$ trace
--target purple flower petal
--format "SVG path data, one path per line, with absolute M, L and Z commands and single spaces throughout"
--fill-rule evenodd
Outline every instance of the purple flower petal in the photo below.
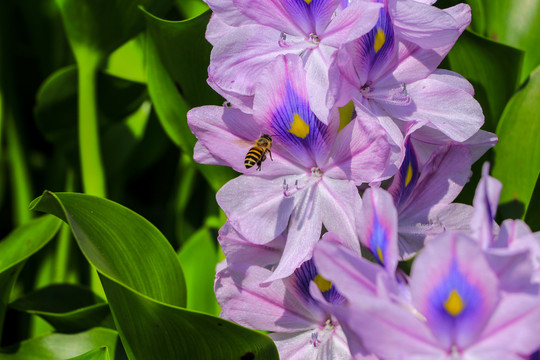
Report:
M 263 71 L 265 66 L 281 54 L 295 53 L 299 54 L 306 49 L 305 41 L 295 42 L 289 42 L 285 45 L 280 46 L 281 35 L 280 31 L 267 27 L 256 25 L 246 25 L 237 28 L 225 34 L 212 50 L 210 65 L 208 69 L 209 77 L 221 88 L 225 91 L 232 91 L 242 95 L 253 95 L 255 83 Z
M 482 171 L 482 178 L 478 184 L 473 202 L 474 208 L 474 213 L 471 219 L 472 236 L 477 239 L 483 248 L 489 248 L 494 239 L 494 220 L 499 200 L 499 197 L 502 186 L 501 182 L 493 177 L 489 176 L 489 163 L 484 163 Z
M 412 101 L 408 106 L 396 106 L 389 103 L 384 104 L 384 108 L 391 115 L 399 119 L 407 121 L 426 121 L 452 139 L 461 142 L 466 140 L 476 133 L 484 122 L 484 118 L 481 107 L 468 91 L 463 90 L 461 86 L 455 86 L 453 82 L 447 82 L 445 77 L 429 76 L 429 77 L 407 85 L 406 90 Z
M 351 179 L 358 185 L 363 183 L 381 180 L 385 171 L 389 164 L 391 146 L 388 141 L 384 131 L 373 118 L 364 117 L 353 120 L 343 129 L 338 134 L 328 162 L 324 167 L 326 175 L 333 178 Z
M 468 346 L 477 340 L 499 301 L 498 281 L 488 264 L 479 247 L 467 237 L 459 233 L 445 233 L 429 243 L 415 260 L 411 273 L 410 286 L 413 303 L 418 311 L 426 317 L 427 323 L 444 348 L 449 349 L 455 344 L 459 349 Z
M 226 257 L 227 262 L 229 265 L 237 263 L 248 263 L 253 265 L 264 266 L 274 265 L 279 262 L 285 244 L 286 238 L 283 234 L 270 242 L 261 245 L 252 243 L 246 239 L 233 228 L 227 221 L 219 231 L 218 240 L 223 251 Z
M 230 181 L 219 190 L 216 196 L 218 204 L 224 211 L 232 226 L 249 241 L 258 244 L 265 244 L 279 236 L 286 228 L 296 203 L 296 198 L 284 198 L 282 189 L 284 178 L 280 177 L 270 180 L 258 177 L 244 175 Z
M 444 11 L 432 6 L 426 5 L 413 0 L 390 1 L 389 7 L 392 15 L 394 25 L 399 33 L 400 37 L 417 44 L 423 48 L 435 48 L 454 43 L 460 34 L 459 29 L 459 25 L 452 16 Z
M 215 286 L 216 297 L 222 309 L 222 313 L 229 319 L 241 325 L 260 330 L 285 332 L 311 329 L 318 324 L 318 316 L 314 316 L 301 300 L 289 293 L 283 282 L 275 282 L 265 287 L 261 287 L 260 283 L 270 274 L 270 270 L 246 264 L 239 263 L 228 267 L 217 274 L 217 278 Z
M 394 274 L 397 266 L 398 258 L 397 219 L 397 211 L 394 205 L 393 199 L 389 193 L 381 189 L 375 188 L 370 188 L 364 191 L 362 212 L 359 217 L 358 226 L 359 235 L 362 242 L 372 253 L 377 262 L 388 270 L 389 274 Z
M 261 135 L 270 133 L 271 129 L 257 121 L 250 115 L 245 114 L 237 109 L 224 107 L 210 106 L 204 106 L 188 111 L 188 124 L 201 143 L 211 154 L 215 158 L 221 160 L 219 164 L 230 166 L 238 172 L 246 172 L 254 175 L 269 176 L 279 176 L 283 174 L 300 173 L 304 170 L 282 156 L 279 150 L 272 152 L 272 159 L 267 160 L 262 166 L 262 171 L 258 172 L 255 168 L 246 169 L 244 163 L 245 157 L 255 142 Z M 200 158 L 196 152 L 195 157 Z

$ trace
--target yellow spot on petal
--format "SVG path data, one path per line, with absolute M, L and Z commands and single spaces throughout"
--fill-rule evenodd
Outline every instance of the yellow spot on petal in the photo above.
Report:
M 405 183 L 405 187 L 409 185 L 409 184 L 412 179 L 413 172 L 411 164 L 409 164 L 406 176 Z
M 325 292 L 330 290 L 332 286 L 332 284 L 331 282 L 327 280 L 319 274 L 314 279 L 314 281 L 317 286 L 321 292 Z
M 308 4 L 310 4 L 312 0 L 303 0 Z
M 305 138 L 309 133 L 309 127 L 306 123 L 299 115 L 295 113 L 293 116 L 293 121 L 291 125 L 291 127 L 288 131 L 296 136 L 301 138 Z
M 384 257 L 382 251 L 380 247 L 377 247 L 377 255 L 382 265 L 383 263 L 384 265 Z
M 374 41 L 374 49 L 376 53 L 381 49 L 385 42 L 385 35 L 383 30 L 379 27 L 376 35 Z
M 465 305 L 458 292 L 454 288 L 450 293 L 445 303 L 444 302 L 444 307 L 449 314 L 453 316 L 457 316 L 458 315 L 464 310 L 465 306 Z

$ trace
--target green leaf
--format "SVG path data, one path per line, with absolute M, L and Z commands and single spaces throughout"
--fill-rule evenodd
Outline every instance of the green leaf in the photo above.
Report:
M 125 349 L 131 358 L 144 359 L 173 359 L 177 358 L 202 359 L 216 358 L 231 359 L 250 353 L 257 359 L 277 359 L 277 351 L 270 338 L 219 318 L 182 309 L 185 304 L 185 287 L 181 268 L 171 247 L 157 229 L 133 212 L 108 200 L 83 194 L 46 192 L 32 203 L 35 210 L 45 211 L 67 220 L 82 251 L 89 261 L 98 270 L 105 292 Z
M 214 292 L 214 284 L 217 260 L 218 258 L 215 241 L 208 228 L 202 228 L 194 234 L 181 249 L 178 255 L 186 277 L 187 290 L 187 303 L 189 309 L 195 310 L 215 315 L 219 315 L 219 306 L 217 303 Z
M 106 66 L 104 71 L 109 74 L 124 79 L 141 83 L 146 83 L 144 49 L 144 38 L 141 36 L 137 36 L 124 44 L 116 50 L 108 57 Z
M 58 230 L 61 223 L 53 217 L 49 216 L 43 216 L 32 220 L 16 229 L 0 242 L 0 335 L 2 327 L 6 308 L 12 288 L 23 265 L 24 261 L 45 246 L 54 236 Z
M 172 1 L 136 0 L 56 0 L 61 12 L 68 39 L 79 64 L 88 60 L 83 57 L 92 53 L 91 57 L 97 57 L 102 60 L 114 50 L 127 41 L 143 29 L 144 25 L 144 20 L 137 8 L 138 5 L 142 5 L 156 12 L 162 12 L 170 7 Z
M 175 144 L 181 148 L 183 152 L 189 155 L 190 160 L 193 156 L 193 150 L 196 140 L 187 123 L 187 113 L 190 107 L 178 91 L 173 80 L 167 72 L 158 54 L 153 40 L 150 37 L 147 41 L 147 52 L 146 50 L 148 91 L 159 118 L 161 124 L 167 134 Z M 234 177 L 236 173 L 232 169 L 220 166 L 198 165 L 197 163 L 196 168 L 203 174 L 210 185 L 216 192 L 228 181 Z
M 58 331 L 69 333 L 84 331 L 102 324 L 110 314 L 109 308 L 107 304 L 88 289 L 76 285 L 60 284 L 56 284 L 40 289 L 21 298 L 10 304 L 11 308 L 31 314 L 38 315 L 48 322 Z
M 513 0 L 483 0 L 486 24 L 485 35 L 492 39 L 515 47 L 525 51 L 525 57 L 521 79 L 524 80 L 530 72 L 540 64 L 540 48 L 538 45 L 538 34 L 540 31 L 540 0 L 523 1 Z
M 109 352 L 107 347 L 103 347 L 96 349 L 83 354 L 67 360 L 108 360 L 110 359 Z
M 0 359 L 13 360 L 48 360 L 69 359 L 89 352 L 97 348 L 106 346 L 114 356 L 112 358 L 119 360 L 127 359 L 119 342 L 118 334 L 115 330 L 100 328 L 94 328 L 88 331 L 75 334 L 64 334 L 56 333 L 50 334 L 24 341 L 9 347 L 0 349 Z
M 515 91 L 520 81 L 520 74 L 524 53 L 517 49 L 488 40 L 469 31 L 465 31 L 458 40 L 447 57 L 451 70 L 459 73 L 473 84 L 476 98 L 482 106 L 486 120 L 483 129 L 487 131 L 494 132 L 505 105 Z
M 530 77 L 509 101 L 503 113 L 497 129 L 497 134 L 499 138 L 499 142 L 495 149 L 495 163 L 493 169 L 493 176 L 502 181 L 503 187 L 500 198 L 500 209 L 502 217 L 522 217 L 527 211 L 540 171 L 540 148 L 538 140 L 540 136 L 540 116 L 538 110 L 540 95 L 540 66 L 532 72 Z
M 73 193 L 54 193 L 46 191 L 43 195 L 32 202 L 31 206 L 33 210 L 49 212 L 67 222 L 71 227 L 74 235 L 84 255 L 103 275 L 115 279 L 147 296 L 163 302 L 184 307 L 186 297 L 183 273 L 173 250 L 165 237 L 153 225 L 136 213 L 112 201 L 93 196 Z
M 188 20 L 182 21 L 169 21 L 158 18 L 142 8 L 146 16 L 148 32 L 154 43 L 165 68 L 179 88 L 182 95 L 190 106 L 199 106 L 211 104 L 223 104 L 223 99 L 207 85 L 206 80 L 208 76 L 207 71 L 210 59 L 211 46 L 205 39 L 205 31 L 211 15 L 210 11 Z

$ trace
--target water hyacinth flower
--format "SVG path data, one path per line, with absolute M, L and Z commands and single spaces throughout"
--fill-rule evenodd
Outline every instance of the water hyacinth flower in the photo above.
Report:
M 470 22 L 470 8 L 463 3 L 444 10 L 437 9 L 428 4 L 411 0 L 407 1 L 394 0 L 385 2 L 376 25 L 370 32 L 356 40 L 349 42 L 340 48 L 336 60 L 344 80 L 332 93 L 336 99 L 336 105 L 341 106 L 352 99 L 358 112 L 366 112 L 376 116 L 398 145 L 402 143 L 401 122 L 409 122 L 414 125 L 408 127 L 406 135 L 423 126 L 428 126 L 439 130 L 453 140 L 461 142 L 466 140 L 478 131 L 484 120 L 480 104 L 474 99 L 472 86 L 461 75 L 445 70 L 435 70 L 453 45 L 457 38 Z
M 349 247 L 359 249 L 355 217 L 362 203 L 356 186 L 363 183 L 381 180 L 381 175 L 388 165 L 390 149 L 385 133 L 372 118 L 357 119 L 338 132 L 339 120 L 337 109 L 333 110 L 326 122 L 319 120 L 311 110 L 307 94 L 305 75 L 301 59 L 293 54 L 278 58 L 269 68 L 267 75 L 258 87 L 255 96 L 253 115 L 243 114 L 238 109 L 210 106 L 193 109 L 188 114 L 189 125 L 205 150 L 201 152 L 205 160 L 211 158 L 212 162 L 230 166 L 244 175 L 230 181 L 217 194 L 218 203 L 226 213 L 229 223 L 247 240 L 257 244 L 264 244 L 276 238 L 288 228 L 287 239 L 280 262 L 269 281 L 289 276 L 302 262 L 311 257 L 312 249 L 320 237 L 323 226 L 341 236 Z M 261 164 L 261 171 L 244 168 L 244 160 L 253 142 L 263 134 L 271 134 L 273 141 L 271 151 L 272 157 Z M 195 159 L 200 160 L 196 152 Z
M 540 298 L 538 293 L 504 293 L 499 287 L 499 279 L 491 268 L 483 252 L 477 243 L 464 234 L 457 232 L 446 232 L 427 244 L 423 251 L 416 258 L 410 275 L 410 304 L 399 298 L 372 296 L 365 292 L 356 294 L 351 283 L 358 283 L 357 287 L 364 288 L 366 277 L 362 268 L 358 266 L 363 260 L 335 244 L 321 243 L 317 245 L 314 255 L 315 262 L 322 275 L 334 284 L 347 301 L 346 311 L 339 307 L 336 316 L 343 326 L 350 343 L 354 342 L 363 344 L 367 350 L 384 359 L 520 359 L 536 350 L 540 344 L 540 339 L 537 335 L 540 328 Z M 362 354 L 352 349 L 353 356 Z M 345 266 L 349 271 L 342 271 Z
M 274 332 L 269 336 L 275 341 L 281 359 L 334 359 L 347 360 L 351 357 L 344 334 L 338 322 L 320 306 L 319 302 L 310 295 L 310 284 L 314 282 L 328 304 L 341 305 L 345 299 L 338 293 L 333 285 L 320 276 L 311 259 L 301 265 L 289 278 L 275 281 L 265 288 L 259 285 L 272 273 L 267 269 L 243 263 L 239 263 L 229 266 L 218 273 L 215 287 L 216 297 L 222 309 L 221 316 L 245 326 L 255 329 Z
M 340 0 L 269 0 L 264 2 L 248 0 L 206 0 L 214 14 L 206 34 L 213 47 L 209 69 L 209 82 L 213 88 L 236 105 L 249 104 L 255 90 L 255 84 L 265 67 L 279 55 L 294 54 L 301 56 L 307 75 L 308 95 L 314 111 L 322 122 L 326 121 L 328 110 L 326 99 L 330 81 L 336 81 L 336 77 L 339 73 L 336 68 L 333 75 L 329 75 L 334 56 L 341 44 L 359 37 L 369 31 L 375 24 L 381 4 L 358 1 L 353 3 L 344 9 L 340 8 Z
M 396 174 L 388 190 L 392 196 L 398 212 L 400 257 L 409 258 L 424 246 L 424 243 L 438 234 L 448 230 L 462 230 L 467 231 L 469 227 L 469 220 L 473 213 L 473 208 L 467 205 L 451 203 L 469 180 L 471 173 L 470 169 L 472 164 L 471 153 L 467 146 L 454 143 L 449 143 L 440 147 L 433 152 L 428 160 L 420 168 L 420 162 L 410 137 L 405 142 L 405 157 L 400 169 Z

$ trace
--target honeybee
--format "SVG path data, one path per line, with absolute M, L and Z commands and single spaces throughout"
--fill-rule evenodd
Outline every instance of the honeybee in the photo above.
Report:
M 270 155 L 271 160 L 273 161 L 271 153 L 272 139 L 270 135 L 264 134 L 256 140 L 246 155 L 244 163 L 247 170 L 257 164 L 257 170 L 261 171 L 261 166 L 262 162 L 266 160 L 266 152 Z

